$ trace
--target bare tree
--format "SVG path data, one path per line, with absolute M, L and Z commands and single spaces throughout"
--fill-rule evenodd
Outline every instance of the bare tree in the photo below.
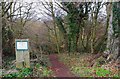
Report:
M 47 24 L 44 20 L 45 25 L 47 26 L 49 30 L 53 30 L 54 32 L 56 42 L 57 52 L 59 53 L 60 52 L 59 45 L 59 41 L 57 31 L 57 27 L 56 29 L 57 26 L 56 25 L 55 12 L 56 9 L 53 2 L 48 2 L 44 1 L 46 2 L 39 2 L 43 4 L 41 5 L 46 9 L 44 10 L 40 8 L 39 9 L 39 10 L 44 12 L 44 13 L 42 13 L 44 17 L 44 14 L 45 13 L 45 16 L 47 15 L 47 18 L 51 18 L 51 19 L 53 22 L 53 27 L 55 28 L 51 29 L 52 28 L 48 25 Z
M 32 11 L 32 7 L 33 3 L 25 3 L 15 2 L 17 1 L 13 2 L 12 1 L 10 2 L 1 2 L 2 7 L 1 11 L 2 9 L 1 17 L 2 15 L 2 34 L 3 38 L 2 42 L 4 43 L 3 46 L 3 50 L 8 50 L 10 52 L 14 53 L 14 39 L 17 38 L 21 38 L 21 37 L 23 34 L 25 24 L 33 18 L 33 14 L 34 14 Z M 20 30 L 18 29 L 15 28 L 20 28 Z M 17 33 L 18 32 L 20 33 Z

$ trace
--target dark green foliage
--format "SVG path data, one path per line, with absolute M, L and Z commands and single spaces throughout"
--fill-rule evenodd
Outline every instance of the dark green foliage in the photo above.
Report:
M 120 23 L 120 6 L 119 8 L 120 2 L 114 2 L 113 5 L 113 21 L 112 25 L 113 23 L 113 28 L 114 34 L 116 38 L 119 36 L 120 32 L 120 25 L 119 27 Z
M 13 43 L 14 39 L 13 41 L 14 38 L 13 31 L 7 27 L 3 27 L 2 32 L 2 44 L 3 42 L 2 46 L 3 50 L 3 55 L 9 55 L 7 54 L 12 55 L 14 54 L 13 47 L 14 46 Z
M 118 39 L 119 41 L 118 43 L 119 47 L 118 45 L 119 50 L 118 48 L 118 54 L 117 59 L 120 55 L 120 0 L 119 2 L 114 2 L 113 5 L 113 20 L 112 21 L 114 34 L 112 35 L 116 38 L 114 39 Z
M 67 27 L 66 28 L 68 29 L 66 33 L 67 33 L 68 43 L 68 51 L 71 52 L 75 52 L 79 49 L 76 48 L 78 47 L 77 44 L 78 46 L 77 42 L 78 44 L 79 35 L 81 27 L 83 27 L 82 23 L 85 19 L 86 21 L 88 17 L 88 12 L 90 11 L 90 7 L 89 9 L 91 3 L 78 4 L 78 5 L 77 7 L 76 3 L 72 2 L 68 3 L 64 2 L 60 4 L 64 5 L 62 6 L 66 6 L 64 7 L 67 8 L 67 17 L 66 15 L 67 19 Z M 58 22 L 59 29 L 65 32 L 63 28 L 62 30 L 63 27 L 63 23 L 62 25 L 60 18 L 58 18 L 56 19 L 60 22 Z M 60 26 L 59 25 L 61 25 L 61 29 Z M 85 12 L 84 10 L 85 7 Z
M 1 3 L 2 7 L 2 10 L 1 8 L 2 14 L 1 13 L 2 18 L 1 16 L 2 20 L 2 47 L 3 55 L 7 56 L 5 55 L 9 56 L 7 55 L 13 55 L 14 54 L 13 47 L 14 49 L 13 44 L 13 40 L 14 36 L 13 31 L 11 28 L 12 25 L 9 23 L 11 20 L 10 18 L 14 17 L 12 16 L 11 16 L 10 12 L 9 12 L 13 3 L 14 2 L 8 2 L 10 3 L 4 2 Z
M 28 68 L 21 68 L 23 69 L 18 69 L 19 72 L 15 73 L 8 74 L 3 76 L 3 78 L 12 78 L 21 77 L 19 78 L 23 77 L 21 78 L 25 77 L 29 77 L 32 73 L 32 69 Z

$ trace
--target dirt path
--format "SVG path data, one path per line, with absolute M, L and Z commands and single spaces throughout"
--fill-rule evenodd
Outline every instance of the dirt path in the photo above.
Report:
M 53 70 L 55 77 L 75 77 L 70 71 L 68 67 L 66 67 L 63 63 L 58 60 L 58 58 L 57 54 L 52 54 L 48 56 L 50 57 L 49 58 L 52 65 L 51 69 Z

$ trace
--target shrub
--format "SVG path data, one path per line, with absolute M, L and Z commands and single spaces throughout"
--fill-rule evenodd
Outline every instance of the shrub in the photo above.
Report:
M 5 78 L 9 77 L 10 78 L 23 77 L 27 77 L 31 75 L 32 73 L 32 69 L 28 68 L 22 68 L 17 70 L 19 70 L 19 72 L 15 73 L 7 74 L 2 76 Z

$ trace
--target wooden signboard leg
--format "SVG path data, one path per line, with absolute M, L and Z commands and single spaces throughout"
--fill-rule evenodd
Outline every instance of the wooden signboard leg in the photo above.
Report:
M 23 56 L 21 51 L 17 51 L 16 56 L 16 67 L 19 68 L 23 68 Z
M 29 52 L 27 51 L 25 52 L 24 53 L 24 60 L 25 66 L 26 68 L 30 68 L 30 63 Z

